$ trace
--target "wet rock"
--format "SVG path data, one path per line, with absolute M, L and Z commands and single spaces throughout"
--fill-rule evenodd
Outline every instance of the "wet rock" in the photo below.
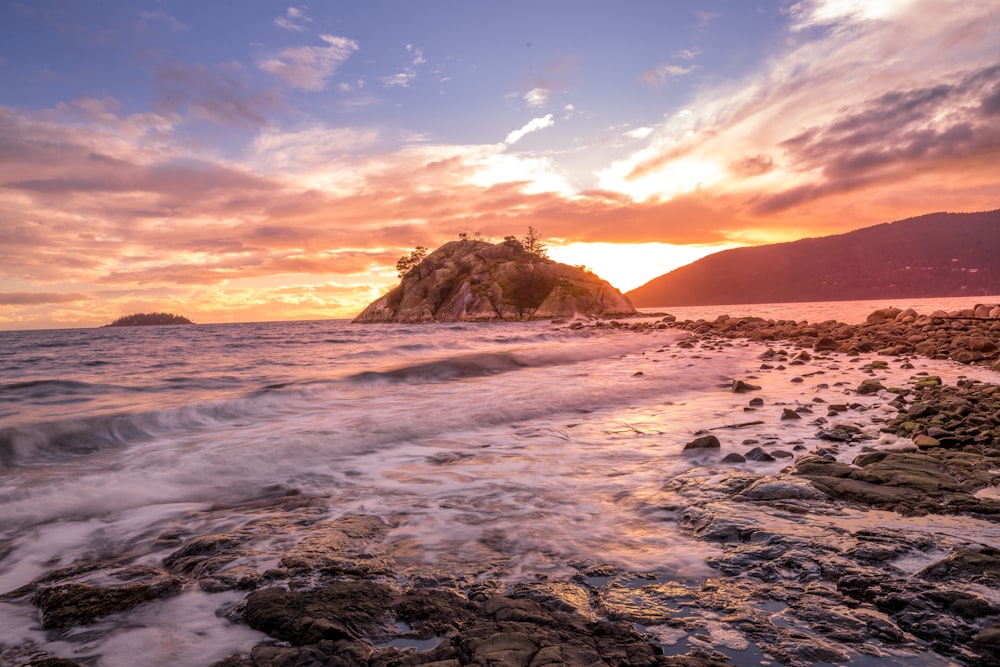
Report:
M 994 585 L 1000 584 L 1000 549 L 989 547 L 967 548 L 960 549 L 947 558 L 928 567 L 917 574 L 922 578 L 933 581 L 953 580 L 957 579 L 967 581 L 980 581 Z
M 812 477 L 849 477 L 855 470 L 854 466 L 847 464 L 813 455 L 801 456 L 796 462 L 795 467 L 796 474 L 809 478 Z
M 719 438 L 712 434 L 700 436 L 684 445 L 684 451 L 695 451 L 709 449 L 719 449 L 721 445 Z
M 801 419 L 801 415 L 793 409 L 785 408 L 782 412 L 780 419 L 783 420 L 796 420 Z
M 862 381 L 856 390 L 856 393 L 860 395 L 867 395 L 876 393 L 885 390 L 885 388 L 879 381 L 871 379 L 867 379 Z
M 768 501 L 794 499 L 819 499 L 825 496 L 807 481 L 793 478 L 778 479 L 767 477 L 755 482 L 734 497 L 740 500 Z
M 747 460 L 761 462 L 773 462 L 775 459 L 763 449 L 759 447 L 755 447 L 746 453 L 745 456 Z
M 752 384 L 743 380 L 734 380 L 732 387 L 732 391 L 735 393 L 747 393 L 745 392 L 760 390 L 760 386 Z
M 721 461 L 723 463 L 746 463 L 746 458 L 742 455 L 734 452 L 726 455 Z
M 4 650 L 0 644 L 0 667 L 81 667 L 80 664 L 71 660 L 58 657 L 42 649 L 32 645 L 22 645 Z
M 298 645 L 316 643 L 322 640 L 355 640 L 362 636 L 381 636 L 391 634 L 394 627 L 393 620 L 388 611 L 389 602 L 392 598 L 393 590 L 384 584 L 368 581 L 343 581 L 331 583 L 318 590 L 297 593 L 276 588 L 261 589 L 252 593 L 247 597 L 243 618 L 248 626 L 276 638 Z
M 183 580 L 154 567 L 137 565 L 107 570 L 57 582 L 48 581 L 37 586 L 32 597 L 32 602 L 41 611 L 43 627 L 62 630 L 75 626 L 89 624 L 111 614 L 130 609 L 143 603 L 176 594 L 180 591 Z
M 214 592 L 230 589 L 253 589 L 267 579 L 286 578 L 312 583 L 319 579 L 346 575 L 368 577 L 389 574 L 392 568 L 388 560 L 370 545 L 389 529 L 379 517 L 347 515 L 331 520 L 320 521 L 329 511 L 320 499 L 294 495 L 252 501 L 255 506 L 268 509 L 269 518 L 251 522 L 230 532 L 196 536 L 188 540 L 164 560 L 164 566 L 173 573 L 196 579 L 203 590 Z M 286 540 L 289 533 L 296 536 L 284 551 L 278 567 L 266 571 L 258 561 L 257 543 L 268 540 Z M 213 512 L 245 509 L 241 506 L 233 508 L 213 508 Z
M 1000 664 L 1000 631 L 1000 624 L 992 624 L 979 632 L 973 639 L 973 645 L 985 658 L 978 664 L 995 666 Z
M 516 593 L 541 599 L 488 595 L 479 602 L 464 599 L 454 591 L 430 590 L 399 592 L 384 584 L 368 581 L 335 582 L 314 591 L 294 592 L 266 588 L 250 595 L 244 614 L 248 624 L 290 644 L 284 647 L 261 644 L 250 653 L 250 665 L 289 664 L 356 665 L 454 665 L 473 664 L 526 667 L 549 664 L 586 665 L 664 665 L 661 651 L 627 624 L 604 621 L 576 613 L 577 602 L 566 606 L 566 589 L 550 597 L 543 587 L 521 586 Z M 400 633 L 400 621 L 413 629 L 420 638 L 441 637 L 441 641 L 432 649 L 420 652 L 370 648 L 360 637 L 382 641 Z M 232 667 L 242 667 L 247 661 L 234 656 Z

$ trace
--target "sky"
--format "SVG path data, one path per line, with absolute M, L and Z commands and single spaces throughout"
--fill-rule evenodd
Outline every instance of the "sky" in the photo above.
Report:
M 200 323 L 349 318 L 398 282 L 395 261 L 418 245 L 434 248 L 464 233 L 495 241 L 536 228 L 558 261 L 585 265 L 623 291 L 720 249 L 827 235 L 931 212 L 1000 209 L 1000 2 L 968 0 L 574 1 L 381 0 L 296 3 L 247 0 L 0 0 L 0 330 L 99 326 L 130 312 L 173 312 Z

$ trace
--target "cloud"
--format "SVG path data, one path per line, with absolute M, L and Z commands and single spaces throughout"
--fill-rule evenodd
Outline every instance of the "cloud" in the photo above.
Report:
M 523 98 L 528 108 L 540 108 L 546 106 L 553 92 L 547 88 L 535 87 L 528 91 Z
M 47 304 L 70 303 L 91 300 L 89 296 L 77 293 L 28 292 L 0 292 L 0 305 L 36 305 Z
M 327 81 L 350 56 L 360 48 L 357 42 L 348 38 L 324 34 L 319 37 L 327 45 L 298 47 L 284 49 L 275 56 L 259 63 L 260 69 L 299 89 L 310 91 L 319 91 L 326 87 Z
M 920 88 L 890 91 L 842 110 L 825 125 L 810 127 L 780 144 L 789 159 L 789 168 L 801 171 L 817 171 L 821 176 L 818 182 L 793 188 L 765 198 L 755 209 L 764 215 L 833 193 L 846 192 L 881 181 L 892 180 L 938 165 L 1000 156 L 1000 122 L 981 110 L 989 105 L 995 83 L 1000 77 L 1000 64 Z
M 519 129 L 511 132 L 506 137 L 505 142 L 508 146 L 512 145 L 529 133 L 550 127 L 554 125 L 553 114 L 547 114 L 546 116 L 533 119 Z
M 775 222 L 808 216 L 818 224 L 859 225 L 885 210 L 893 217 L 926 212 L 900 195 L 908 184 L 940 182 L 933 190 L 940 204 L 921 196 L 921 205 L 962 210 L 988 205 L 990 191 L 1000 196 L 995 179 L 984 166 L 998 158 L 1000 90 L 995 38 L 999 17 L 985 15 L 980 6 L 919 0 L 881 3 L 839 2 L 803 2 L 793 7 L 786 45 L 746 78 L 702 90 L 684 109 L 670 114 L 642 146 L 598 172 L 602 188 L 618 190 L 638 199 L 666 199 L 697 191 L 724 199 L 758 229 L 773 227 Z M 866 202 L 867 210 L 859 210 L 858 201 Z
M 661 64 L 642 74 L 642 79 L 651 86 L 656 87 L 661 87 L 670 79 L 688 74 L 694 71 L 694 67 L 685 67 L 677 65 Z
M 761 175 L 770 172 L 774 167 L 774 161 L 770 156 L 762 155 L 755 155 L 741 158 L 733 161 L 728 164 L 729 171 L 740 177 L 748 177 Z
M 651 127 L 640 127 L 624 132 L 625 136 L 633 140 L 641 140 L 650 136 L 655 130 Z
M 427 63 L 422 49 L 416 48 L 411 44 L 406 44 L 406 51 L 411 57 L 410 65 L 417 66 Z
M 697 12 L 698 27 L 703 29 L 708 27 L 715 19 L 720 17 L 721 14 L 702 10 Z
M 172 61 L 159 66 L 153 80 L 155 94 L 154 107 L 161 115 L 186 111 L 197 117 L 221 123 L 247 127 L 262 126 L 269 124 L 268 115 L 281 107 L 281 102 L 274 91 L 258 89 L 248 77 L 239 63 L 226 63 L 215 66 L 210 66 Z
M 313 22 L 306 12 L 306 7 L 302 6 L 299 7 L 291 6 L 287 8 L 285 15 L 275 18 L 274 21 L 277 26 L 283 29 L 294 32 L 304 32 L 307 28 L 307 24 Z
M 187 31 L 191 28 L 163 10 L 155 10 L 153 11 L 144 11 L 139 14 L 140 18 L 144 21 L 157 21 L 166 23 L 172 30 Z
M 875 2 L 868 0 L 803 0 L 794 4 L 787 10 L 793 17 L 792 30 L 799 31 L 809 28 L 875 20 L 888 20 L 910 9 L 916 0 L 879 0 Z
M 387 76 L 380 79 L 383 85 L 387 87 L 408 87 L 417 75 L 415 71 L 411 69 L 407 69 L 402 72 Z

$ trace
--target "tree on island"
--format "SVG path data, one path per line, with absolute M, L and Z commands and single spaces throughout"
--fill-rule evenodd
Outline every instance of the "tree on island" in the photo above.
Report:
M 548 257 L 547 247 L 540 234 L 533 226 L 529 226 L 528 231 L 521 241 L 522 245 L 526 251 L 544 258 Z
M 407 275 L 421 263 L 427 254 L 428 248 L 419 245 L 408 254 L 400 257 L 396 264 L 397 274 L 401 279 Z
M 120 317 L 105 327 L 128 327 L 135 326 L 168 325 L 193 324 L 193 322 L 185 317 L 179 315 L 168 313 L 140 313 Z

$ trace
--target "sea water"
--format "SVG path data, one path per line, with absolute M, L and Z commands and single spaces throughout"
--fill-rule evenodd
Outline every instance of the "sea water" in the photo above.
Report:
M 387 542 L 399 571 L 446 564 L 510 581 L 571 575 L 578 563 L 600 564 L 685 578 L 706 577 L 713 546 L 693 541 L 680 530 L 661 489 L 670 477 L 707 462 L 683 453 L 683 445 L 703 429 L 725 428 L 745 421 L 746 396 L 729 391 L 733 378 L 753 376 L 763 346 L 744 344 L 720 346 L 709 353 L 677 347 L 685 333 L 669 329 L 637 332 L 547 322 L 414 325 L 353 325 L 346 320 L 12 332 L 0 332 L 0 595 L 56 569 L 127 552 L 134 563 L 160 566 L 171 551 L 154 537 L 180 527 L 195 535 L 224 531 L 261 516 L 208 514 L 217 524 L 182 525 L 199 509 L 244 503 L 289 491 L 323 498 L 329 520 L 348 515 L 377 516 L 390 525 Z M 128 664 L 139 651 L 149 664 L 203 665 L 254 645 L 265 636 L 220 618 L 244 593 L 207 594 L 192 586 L 176 596 L 117 614 L 90 632 L 59 634 L 43 631 L 36 610 L 24 601 L 0 602 L 0 649 L 30 642 L 61 655 L 108 667 Z M 767 398 L 778 403 L 807 402 L 839 377 L 832 374 L 797 383 L 775 378 Z M 785 441 L 807 441 L 816 434 L 814 425 L 773 421 L 764 427 Z M 970 369 L 942 362 L 927 362 L 951 381 Z M 755 464 L 758 472 L 778 471 L 785 463 Z M 858 377 L 845 359 L 842 377 Z M 738 438 L 713 457 L 737 450 Z

